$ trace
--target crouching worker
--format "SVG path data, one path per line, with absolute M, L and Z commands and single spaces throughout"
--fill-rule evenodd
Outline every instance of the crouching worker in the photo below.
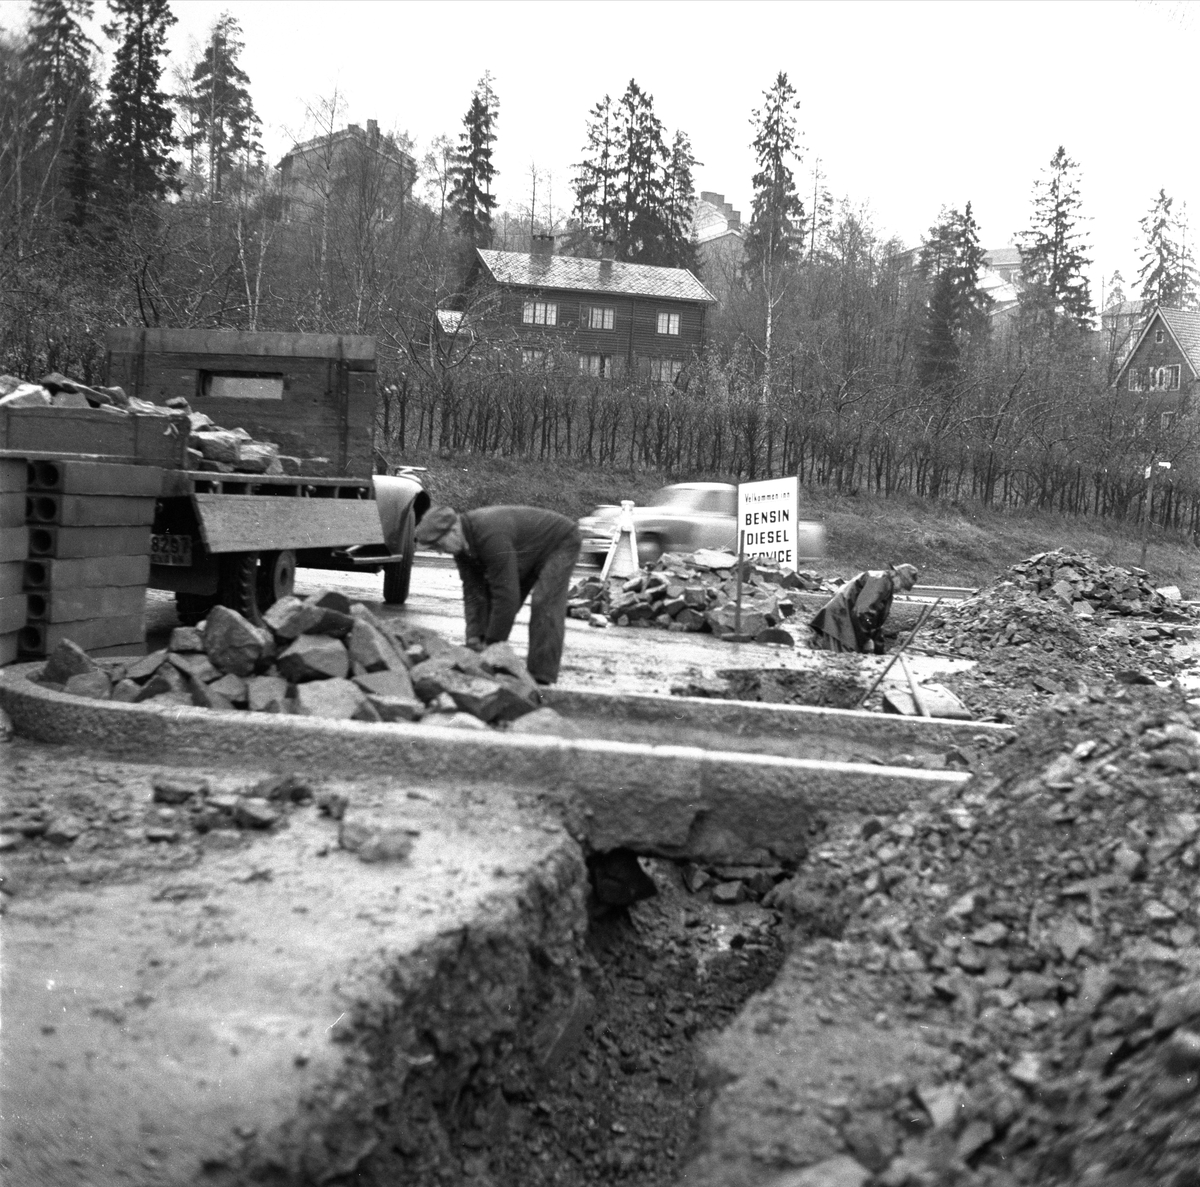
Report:
M 448 506 L 426 512 L 415 531 L 415 542 L 453 554 L 462 581 L 467 644 L 477 648 L 508 640 L 517 612 L 528 596 L 531 601 L 527 669 L 538 684 L 553 684 L 558 678 L 564 641 L 566 609 L 571 574 L 581 548 L 581 537 L 575 521 L 555 512 L 528 506 L 493 506 L 458 514 Z
M 918 572 L 913 565 L 903 564 L 883 571 L 866 571 L 847 582 L 810 621 L 814 647 L 836 652 L 873 650 L 877 654 L 884 653 L 883 630 L 896 591 L 908 592 L 916 584 Z

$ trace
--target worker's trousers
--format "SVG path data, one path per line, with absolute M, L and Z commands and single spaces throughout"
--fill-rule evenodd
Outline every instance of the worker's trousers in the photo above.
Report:
M 580 537 L 576 534 L 548 557 L 539 572 L 531 591 L 531 611 L 527 667 L 532 677 L 540 683 L 551 684 L 557 680 L 564 646 L 566 607 L 572 572 L 578 558 L 581 542 Z

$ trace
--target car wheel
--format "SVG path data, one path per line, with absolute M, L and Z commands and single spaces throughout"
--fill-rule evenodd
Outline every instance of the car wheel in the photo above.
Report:
M 638 563 L 643 567 L 658 560 L 662 555 L 664 550 L 661 538 L 657 535 L 649 534 L 644 536 L 638 535 L 637 539 Z

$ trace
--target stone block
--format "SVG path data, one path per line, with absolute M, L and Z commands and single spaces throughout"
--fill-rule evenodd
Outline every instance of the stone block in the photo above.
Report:
M 281 819 L 282 812 L 266 799 L 255 797 L 242 797 L 235 802 L 232 815 L 235 821 L 240 827 L 258 829 L 269 829 Z
M 342 818 L 339 827 L 339 847 L 358 854 L 361 860 L 371 862 L 404 860 L 410 854 L 415 836 L 419 836 L 419 831 L 398 823 L 374 820 L 356 815 Z
M 173 665 L 164 662 L 143 685 L 134 700 L 138 703 L 168 695 L 174 698 L 181 704 L 193 704 L 191 694 L 186 685 L 185 678 Z
M 508 642 L 499 642 L 491 644 L 478 654 L 478 660 L 485 673 L 491 675 L 502 673 L 519 678 L 528 677 L 527 667 Z
M 202 682 L 214 681 L 222 675 L 204 652 L 188 652 L 170 652 L 167 658 L 168 662 L 187 677 Z
M 208 795 L 212 787 L 207 779 L 199 778 L 155 776 L 152 781 L 152 802 L 173 805 L 179 805 Z
M 101 699 L 109 699 L 111 695 L 111 681 L 106 671 L 96 668 L 95 670 L 71 676 L 65 683 L 64 691 L 71 695 Z
M 310 596 L 309 601 L 321 607 L 332 610 L 340 614 L 350 616 L 352 604 L 347 596 L 335 590 L 325 589 Z
M 673 625 L 681 626 L 686 631 L 695 633 L 703 630 L 706 622 L 704 614 L 696 609 L 686 607 L 673 618 Z
M 498 718 L 503 710 L 512 708 L 515 702 L 521 699 L 493 679 L 469 675 L 455 671 L 448 671 L 443 679 L 443 690 L 450 695 L 459 710 L 469 713 L 485 722 L 490 722 Z
M 404 698 L 419 704 L 407 671 L 384 670 L 365 674 L 354 677 L 354 683 L 369 695 L 383 697 Z
M 234 705 L 245 705 L 247 701 L 247 679 L 231 674 L 227 674 L 211 682 L 209 686 L 211 691 L 227 699 Z M 259 676 L 251 679 L 261 679 Z
M 333 678 L 328 680 L 314 681 L 298 685 L 296 693 L 296 714 L 341 720 L 352 720 L 379 721 L 379 715 L 367 699 L 365 693 L 349 680 L 340 678 Z
M 403 657 L 385 633 L 361 617 L 355 621 L 347 639 L 347 647 L 352 663 L 360 664 L 368 672 L 387 670 L 407 672 L 408 667 Z
M 98 665 L 87 654 L 84 650 L 71 640 L 63 640 L 56 647 L 47 660 L 41 675 L 42 682 L 65 685 L 71 677 L 84 674 L 98 670 Z
M 125 678 L 120 680 L 112 687 L 110 699 L 117 702 L 126 703 L 134 703 L 142 687 L 130 679 Z
M 248 710 L 256 712 L 282 713 L 287 711 L 286 700 L 289 683 L 281 677 L 266 675 L 249 677 L 245 683 L 246 699 Z
M 149 679 L 167 659 L 168 653 L 164 648 L 150 653 L 128 666 L 126 670 L 126 678 L 135 682 L 141 683 Z
M 250 676 L 266 651 L 267 634 L 257 629 L 239 613 L 218 603 L 208 612 L 203 635 L 205 651 L 212 662 L 221 671 L 242 676 Z
M 459 711 L 447 713 L 437 713 L 424 719 L 425 724 L 434 725 L 446 728 L 473 730 L 488 730 L 489 726 L 482 720 L 470 713 Z
M 409 672 L 415 695 L 428 704 L 445 691 L 445 681 L 452 678 L 447 675 L 454 671 L 454 659 L 449 653 L 429 658 L 416 664 Z
M 346 648 L 340 640 L 326 635 L 304 634 L 296 638 L 278 658 L 277 665 L 281 675 L 294 683 L 328 679 L 342 679 L 348 675 L 350 668 L 350 658 Z
M 311 598 L 303 601 L 294 597 L 287 597 L 276 602 L 264 615 L 264 623 L 276 638 L 282 640 L 292 640 L 303 634 L 322 635 L 343 639 L 350 633 L 356 620 L 350 615 L 324 605 Z
M 366 697 L 383 722 L 410 722 L 419 720 L 424 716 L 425 707 L 421 701 L 415 697 L 400 697 L 376 695 L 368 693 Z
M 171 633 L 167 649 L 172 652 L 201 652 L 205 651 L 203 632 L 196 626 L 175 627 Z
M 199 707 L 214 710 L 223 711 L 234 710 L 233 701 L 213 689 L 212 685 L 207 684 L 184 671 L 185 684 L 194 704 Z

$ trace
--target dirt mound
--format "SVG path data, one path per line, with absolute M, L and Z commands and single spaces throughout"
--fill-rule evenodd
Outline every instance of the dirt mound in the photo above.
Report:
M 829 935 L 830 920 L 839 921 L 838 964 L 876 983 L 878 1000 L 889 999 L 954 1054 L 943 1082 L 898 1085 L 885 1147 L 895 1153 L 877 1181 L 889 1184 L 1128 1183 L 1194 1184 L 1200 1159 L 1200 917 L 1195 890 L 1200 850 L 1200 711 L 1170 689 L 1120 689 L 1065 699 L 1023 727 L 1012 744 L 991 760 L 989 773 L 887 822 L 875 820 L 825 839 L 799 877 L 779 887 L 767 901 L 790 913 L 806 937 Z
M 1128 683 L 1170 683 L 1182 666 L 1171 653 L 1177 644 L 1196 635 L 1196 612 L 1184 603 L 1168 599 L 1152 588 L 1144 570 L 1102 565 L 1089 554 L 1062 550 L 1035 555 L 1011 567 L 1000 579 L 961 602 L 941 605 L 923 630 L 921 642 L 942 652 L 979 661 L 978 669 L 945 680 L 981 720 L 1013 721 L 1023 718 L 1049 696 L 1100 686 L 1114 677 Z

